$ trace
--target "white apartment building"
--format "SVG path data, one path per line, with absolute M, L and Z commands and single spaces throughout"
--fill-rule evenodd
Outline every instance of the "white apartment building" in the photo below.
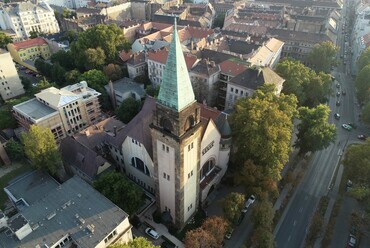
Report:
M 12 59 L 9 52 L 6 51 L 2 49 L 0 49 L 0 98 L 3 100 L 7 100 L 9 99 L 25 93 L 24 89 Z
M 3 5 L 0 9 L 0 25 L 1 29 L 6 30 L 13 30 L 16 34 L 16 40 L 20 40 L 30 38 L 30 31 L 49 34 L 56 33 L 60 31 L 58 23 L 55 17 L 53 9 L 45 2 L 38 2 L 34 3 L 30 2 L 16 2 L 18 3 L 7 4 Z
M 100 121 L 101 119 L 101 112 L 98 98 L 101 94 L 93 89 L 89 88 L 86 82 L 82 80 L 82 82 L 59 89 L 52 87 L 46 89 L 35 95 L 35 98 L 17 105 L 13 106 L 14 115 L 20 124 L 26 128 L 33 124 L 50 128 L 56 140 L 72 135 L 77 132 L 84 129 L 88 126 Z
M 71 9 L 77 9 L 83 7 L 87 7 L 87 5 L 89 1 L 85 0 L 47 0 L 48 4 L 50 4 L 66 8 Z

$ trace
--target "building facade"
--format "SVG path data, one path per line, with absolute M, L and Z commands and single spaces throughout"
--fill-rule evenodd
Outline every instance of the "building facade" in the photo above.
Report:
M 2 49 L 0 49 L 0 62 L 1 60 L 0 67 L 0 98 L 3 100 L 7 100 L 14 97 L 21 95 L 25 93 L 23 86 L 19 77 L 16 69 L 9 52 L 6 51 Z
M 53 9 L 45 2 L 41 1 L 35 3 L 27 1 L 28 2 L 18 2 L 14 4 L 6 4 L 1 7 L 0 16 L 0 27 L 4 30 L 13 30 L 16 34 L 16 39 L 21 40 L 29 38 L 33 32 L 43 33 L 47 34 L 52 33 L 56 33 L 60 31 L 58 23 L 55 17 Z
M 59 140 L 67 136 L 69 136 L 101 120 L 101 115 L 100 106 L 98 98 L 100 93 L 88 87 L 86 82 L 82 80 L 82 82 L 59 89 L 52 87 L 46 89 L 35 95 L 35 98 L 17 105 L 13 106 L 13 114 L 20 124 L 26 128 L 33 124 L 45 127 L 50 128 L 56 140 Z

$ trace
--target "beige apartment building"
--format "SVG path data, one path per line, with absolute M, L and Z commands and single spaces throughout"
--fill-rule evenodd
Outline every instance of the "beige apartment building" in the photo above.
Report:
M 9 99 L 25 93 L 24 89 L 12 59 L 9 52 L 5 51 L 7 50 L 0 49 L 0 98 L 3 100 L 7 100 Z
M 100 93 L 88 87 L 87 82 L 83 81 L 82 82 L 59 89 L 52 87 L 46 89 L 35 95 L 35 98 L 17 105 L 13 106 L 13 113 L 15 117 L 22 126 L 26 128 L 33 124 L 44 127 L 50 128 L 56 140 L 59 140 L 67 136 L 70 136 L 92 124 L 93 124 L 101 120 L 101 112 L 98 98 Z

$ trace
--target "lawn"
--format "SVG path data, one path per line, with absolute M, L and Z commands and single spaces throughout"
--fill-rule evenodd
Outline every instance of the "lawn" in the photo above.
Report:
M 10 181 L 20 175 L 28 171 L 31 171 L 31 167 L 25 162 L 22 163 L 24 164 L 20 167 L 12 171 L 0 178 L 0 190 L 1 188 L 0 195 L 0 206 L 3 210 L 3 207 L 8 198 L 3 189 L 7 186 Z

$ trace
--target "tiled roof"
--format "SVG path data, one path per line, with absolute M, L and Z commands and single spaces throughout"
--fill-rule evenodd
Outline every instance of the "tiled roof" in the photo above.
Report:
M 230 82 L 240 86 L 254 90 L 256 90 L 261 86 L 266 83 L 277 85 L 281 85 L 284 81 L 284 80 L 268 67 L 266 67 L 259 69 L 249 68 L 242 73 L 237 76 L 233 78 L 232 78 Z
M 136 66 L 134 65 L 138 65 L 144 63 L 145 63 L 145 55 L 142 51 L 142 53 L 137 53 L 132 56 L 131 59 L 128 60 L 127 63 Z
M 247 66 L 244 64 L 239 63 L 234 61 L 229 60 L 225 60 L 225 61 L 219 64 L 222 73 L 227 74 L 232 76 L 236 76 L 238 75 L 247 69 Z
M 14 46 L 16 50 L 24 49 L 32 47 L 39 46 L 46 44 L 48 43 L 42 38 L 38 37 L 39 38 L 36 38 L 24 41 L 11 43 L 14 45 Z
M 132 50 L 129 50 L 127 53 L 125 50 L 121 50 L 123 51 L 119 52 L 119 56 L 123 62 L 125 62 L 129 60 L 132 56 Z
M 218 65 L 216 65 L 214 61 L 211 61 L 204 59 L 197 63 L 191 71 L 195 73 L 205 75 L 209 77 L 216 73 L 220 71 L 220 69 Z
M 150 60 L 163 64 L 166 64 L 167 59 L 168 55 L 168 50 L 164 49 L 153 52 L 151 51 L 148 52 L 147 59 Z M 187 66 L 187 69 L 190 70 L 194 65 L 197 61 L 197 57 L 193 55 L 185 53 L 184 54 L 185 62 Z

